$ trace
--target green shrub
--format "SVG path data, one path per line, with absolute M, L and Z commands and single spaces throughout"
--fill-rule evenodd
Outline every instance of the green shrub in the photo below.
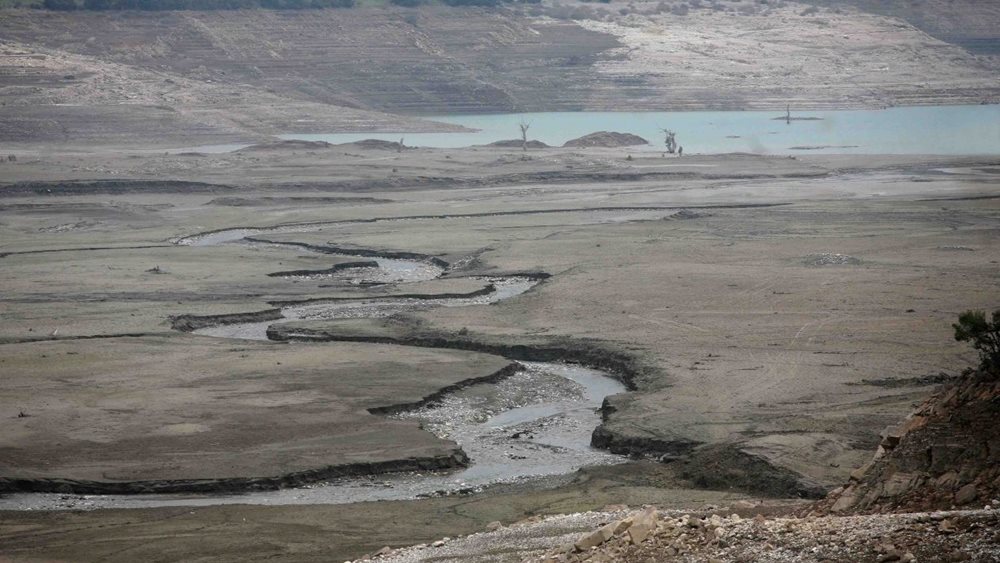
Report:
M 960 314 L 958 322 L 952 325 L 955 331 L 954 337 L 959 342 L 971 342 L 973 346 L 980 354 L 980 368 L 985 371 L 1000 372 L 1000 309 L 993 312 L 989 321 L 984 310 L 968 310 Z

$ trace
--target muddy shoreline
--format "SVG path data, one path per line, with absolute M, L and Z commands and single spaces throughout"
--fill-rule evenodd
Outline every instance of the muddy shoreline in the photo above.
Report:
M 201 315 L 185 314 L 169 318 L 171 329 L 183 332 L 193 332 L 200 329 L 218 325 L 272 321 L 283 319 L 282 308 L 274 308 L 259 311 L 213 315 Z
M 496 286 L 491 283 L 480 289 L 462 293 L 455 292 L 449 293 L 423 294 L 406 293 L 381 296 L 347 297 L 321 297 L 296 300 L 268 301 L 269 304 L 279 307 L 285 307 L 314 304 L 360 301 L 383 299 L 406 299 L 425 300 L 429 301 L 474 298 L 489 295 L 496 291 Z
M 462 218 L 479 218 L 566 213 L 632 211 L 667 211 L 689 209 L 693 210 L 734 209 L 751 209 L 777 207 L 787 205 L 786 203 L 761 203 L 757 204 L 681 205 L 653 206 L 602 206 L 575 208 L 547 209 L 448 214 L 391 216 L 362 219 L 353 219 L 283 223 L 265 227 L 235 226 L 199 232 L 173 239 L 181 244 L 215 234 L 237 230 L 264 232 L 277 230 L 346 224 L 363 224 L 393 221 L 451 219 Z M 309 248 L 305 243 L 290 243 L 259 240 L 271 244 L 293 244 Z M 256 237 L 246 236 L 246 240 L 252 240 Z M 379 256 L 387 258 L 391 256 Z
M 209 327 L 223 325 L 283 320 L 282 308 L 315 304 L 360 302 L 379 299 L 420 300 L 430 301 L 475 298 L 489 295 L 497 291 L 496 285 L 490 283 L 480 289 L 462 293 L 453 292 L 449 293 L 424 294 L 408 293 L 379 296 L 335 297 L 323 297 L 294 300 L 283 300 L 267 301 L 276 308 L 248 312 L 207 315 L 184 314 L 170 317 L 171 329 L 183 332 L 190 332 Z M 529 272 L 527 273 L 513 273 L 490 277 L 520 277 L 535 280 L 546 280 L 552 275 L 542 272 Z
M 270 327 L 267 332 L 268 339 L 276 341 L 337 342 L 358 342 L 447 349 L 478 352 L 499 356 L 516 361 L 524 361 L 579 364 L 594 369 L 604 371 L 622 383 L 630 392 L 637 389 L 637 379 L 648 375 L 657 368 L 641 364 L 636 358 L 624 353 L 607 349 L 601 342 L 571 343 L 557 345 L 535 344 L 513 344 L 476 340 L 443 333 L 431 333 L 406 336 L 367 336 L 337 333 L 334 329 L 318 329 L 298 328 L 278 325 Z
M 0 185 L 0 197 L 61 196 L 74 196 L 95 194 L 120 195 L 138 193 L 154 193 L 158 194 L 179 193 L 203 193 L 208 194 L 233 192 L 239 189 L 233 186 L 200 182 L 177 180 L 124 179 L 100 179 L 98 180 L 71 180 L 48 182 L 44 181 L 22 182 Z
M 377 258 L 404 260 L 412 260 L 426 262 L 444 269 L 450 267 L 449 263 L 437 257 L 411 252 L 375 250 L 360 248 L 350 248 L 327 245 L 316 245 L 305 243 L 276 241 L 255 237 L 247 236 L 241 239 L 254 243 L 297 247 L 324 254 L 335 254 Z
M 443 188 L 477 188 L 540 183 L 557 185 L 564 184 L 602 182 L 618 182 L 627 183 L 643 181 L 679 180 L 696 178 L 712 180 L 797 179 L 829 177 L 830 171 L 817 169 L 779 172 L 726 172 L 680 171 L 658 172 L 632 171 L 571 173 L 563 171 L 513 173 L 479 177 L 459 176 L 429 177 L 425 176 L 380 178 L 289 184 L 262 183 L 256 187 L 269 192 L 279 191 L 300 192 L 356 192 L 417 190 Z M 119 179 L 78 181 L 37 181 L 0 184 L 0 197 L 61 196 L 75 196 L 93 194 L 187 193 L 196 194 L 231 193 L 241 190 L 234 186 L 177 180 Z M 364 223 L 380 219 L 358 219 L 349 222 Z M 444 216 L 431 215 L 417 218 L 440 218 Z
M 241 477 L 174 480 L 126 481 L 116 482 L 62 479 L 56 478 L 0 478 L 0 493 L 48 493 L 124 495 L 183 493 L 235 493 L 299 487 L 338 478 L 367 476 L 392 473 L 448 470 L 466 467 L 470 460 L 459 447 L 450 454 L 431 457 L 422 457 L 376 462 L 364 462 L 336 465 L 266 477 Z
M 468 387 L 480 384 L 495 384 L 512 376 L 524 367 L 517 363 L 511 363 L 500 370 L 488 375 L 476 378 L 467 379 L 442 388 L 417 401 L 384 406 L 367 408 L 368 412 L 374 415 L 391 415 L 436 405 L 446 396 Z
M 378 268 L 378 263 L 374 261 L 358 261 L 354 262 L 348 262 L 336 264 L 329 268 L 318 270 L 293 270 L 272 272 L 265 275 L 269 277 L 302 277 L 330 275 L 346 270 L 360 268 Z

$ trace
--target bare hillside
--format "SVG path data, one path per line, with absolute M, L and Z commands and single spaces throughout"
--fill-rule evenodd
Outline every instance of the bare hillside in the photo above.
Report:
M 852 6 L 872 13 L 897 17 L 905 20 L 934 37 L 962 46 L 972 52 L 995 56 L 1000 54 L 1000 28 L 997 23 L 1000 18 L 1000 3 L 981 0 L 803 0 L 807 3 L 832 8 Z
M 407 115 L 519 111 L 743 109 L 880 107 L 896 105 L 981 103 L 998 100 L 997 58 L 977 55 L 932 37 L 903 20 L 840 6 L 819 8 L 797 3 L 763 4 L 741 0 L 724 4 L 639 1 L 624 6 L 555 1 L 527 7 L 495 9 L 429 7 L 291 11 L 241 10 L 222 12 L 49 12 L 38 10 L 1 10 L 0 138 L 8 141 L 161 138 L 181 134 L 201 140 L 252 139 L 280 132 L 393 131 L 433 130 L 433 125 L 373 112 Z M 980 28 L 1000 18 L 996 11 L 982 10 Z

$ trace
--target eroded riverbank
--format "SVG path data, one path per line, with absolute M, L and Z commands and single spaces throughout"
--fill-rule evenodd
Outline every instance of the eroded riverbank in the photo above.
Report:
M 321 468 L 307 473 L 265 479 L 165 482 L 149 487 L 108 485 L 106 491 L 169 493 L 150 496 L 128 495 L 85 496 L 58 494 L 16 494 L 0 499 L 0 509 L 104 508 L 227 504 L 232 503 L 277 504 L 347 503 L 473 493 L 491 485 L 570 473 L 584 466 L 618 463 L 625 459 L 590 447 L 591 433 L 600 422 L 600 407 L 605 397 L 625 391 L 625 386 L 604 372 L 575 365 L 538 362 L 513 363 L 496 374 L 455 385 L 412 405 L 390 405 L 368 409 L 373 413 L 416 422 L 437 437 L 456 443 L 459 449 L 448 460 L 414 459 L 388 463 Z M 548 277 L 547 273 L 473 278 L 486 284 L 483 289 L 462 295 L 406 295 L 397 297 L 317 299 L 283 304 L 278 308 L 254 312 L 202 317 L 191 315 L 173 319 L 173 328 L 211 337 L 239 340 L 268 340 L 270 327 L 293 321 L 375 318 L 436 307 L 458 307 L 491 304 L 520 295 Z M 331 255 L 371 257 L 374 264 L 330 270 L 348 276 L 375 271 L 381 283 L 404 283 L 438 278 L 447 270 L 447 262 L 414 254 L 343 250 L 338 248 L 248 238 L 267 229 L 234 229 L 178 240 L 183 245 L 249 244 L 299 248 Z M 59 484 L 12 480 L 15 489 L 44 491 L 59 488 Z M 101 490 L 101 484 L 63 481 L 63 490 Z M 182 493 L 243 490 L 254 491 L 237 494 L 193 497 Z M 320 484 L 288 489 L 314 480 Z M 464 465 L 458 472 L 437 471 Z
M 455 440 L 469 456 L 469 466 L 455 471 L 439 472 L 429 465 L 426 469 L 333 479 L 301 487 L 227 494 L 84 495 L 47 493 L 6 495 L 0 499 L 0 510 L 42 510 L 132 508 L 229 504 L 285 505 L 290 504 L 339 504 L 380 500 L 399 500 L 480 492 L 491 485 L 521 483 L 534 479 L 567 474 L 586 466 L 622 463 L 627 459 L 589 447 L 591 431 L 599 421 L 598 411 L 604 396 L 624 391 L 624 387 L 601 372 L 577 366 L 540 363 L 525 363 L 498 382 L 472 385 L 444 397 L 436 404 L 390 415 L 395 418 L 420 422 L 423 428 L 442 438 Z

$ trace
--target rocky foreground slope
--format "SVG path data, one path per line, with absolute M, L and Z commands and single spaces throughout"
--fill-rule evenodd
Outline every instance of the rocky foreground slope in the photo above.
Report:
M 838 513 L 913 511 L 973 506 L 1000 497 L 1000 379 L 997 375 L 979 371 L 965 374 L 959 379 L 942 387 L 935 395 L 926 401 L 899 426 L 887 429 L 875 456 L 869 463 L 853 472 L 849 483 L 831 493 L 820 506 L 820 510 Z
M 574 514 L 518 523 L 504 527 L 495 522 L 491 530 L 463 537 L 446 538 L 427 544 L 394 550 L 387 547 L 357 561 L 408 563 L 431 561 L 520 562 L 528 563 L 601 562 L 645 563 L 666 561 L 710 563 L 795 562 L 866 562 L 963 561 L 987 562 L 1000 561 L 1000 510 L 990 509 L 875 515 L 811 517 L 744 517 L 735 512 L 725 516 L 724 511 L 685 513 L 647 508 L 638 511 L 616 510 Z M 747 509 L 735 509 L 745 514 Z

